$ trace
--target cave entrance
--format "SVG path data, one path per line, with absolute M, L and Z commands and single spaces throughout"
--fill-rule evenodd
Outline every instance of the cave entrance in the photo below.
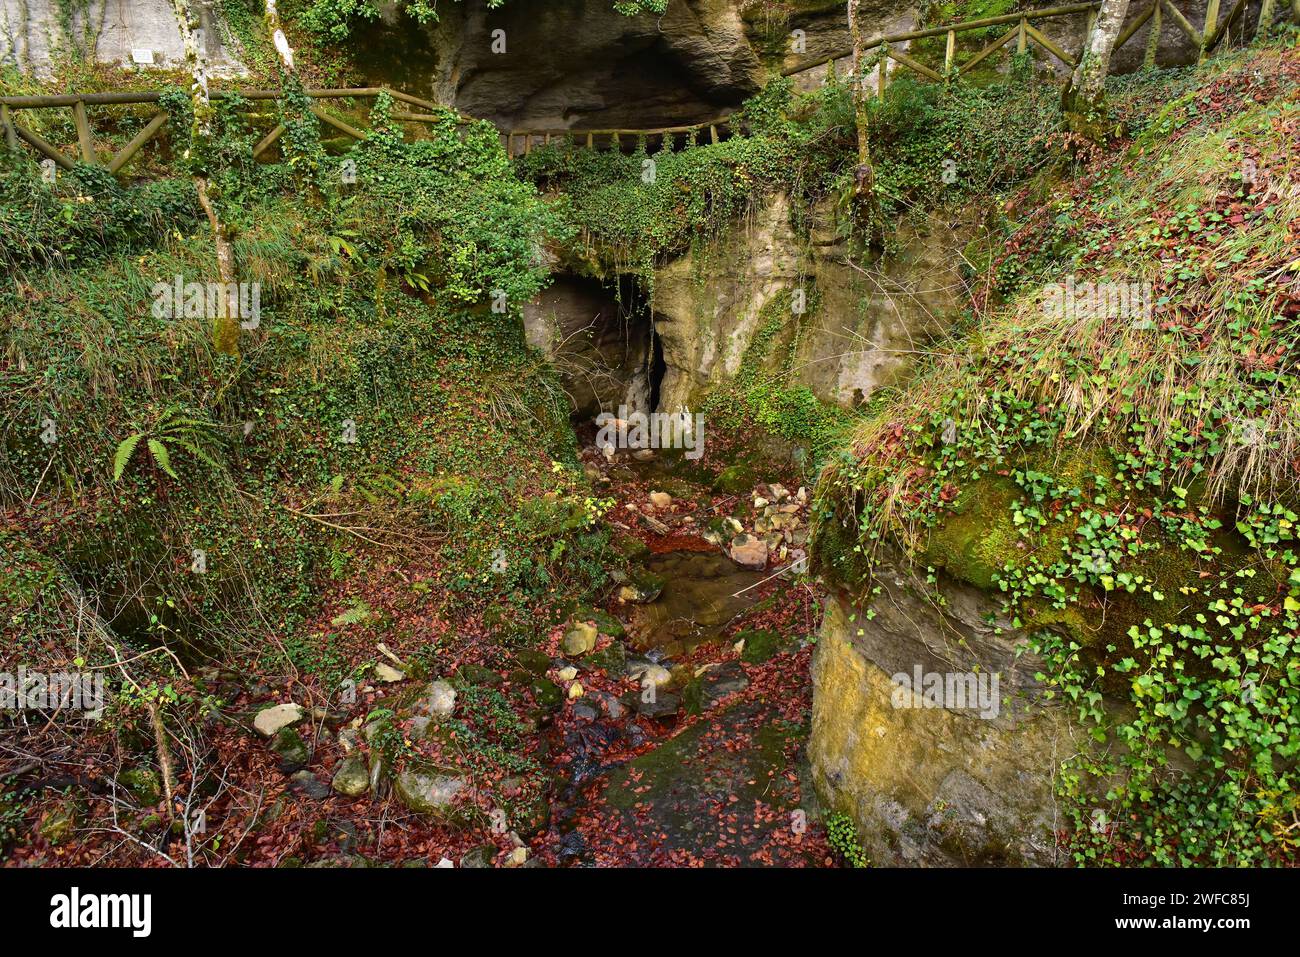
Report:
M 649 387 L 649 405 L 647 411 L 652 412 L 659 411 L 661 387 L 667 368 L 664 352 L 662 338 L 658 335 L 655 323 L 652 316 L 650 322 L 651 352 L 648 365 Z
M 575 423 L 594 418 L 602 412 L 652 412 L 658 409 L 661 385 L 667 368 L 662 342 L 655 332 L 654 315 L 636 277 L 624 274 L 610 281 L 563 273 L 525 311 L 525 322 L 530 341 L 549 350 L 572 402 L 572 418 Z

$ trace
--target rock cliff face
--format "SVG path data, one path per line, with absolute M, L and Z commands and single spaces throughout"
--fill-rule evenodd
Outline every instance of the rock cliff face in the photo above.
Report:
M 697 123 L 730 112 L 775 74 L 850 46 L 843 1 L 807 0 L 777 6 L 736 0 L 671 0 L 664 16 L 622 16 L 609 0 L 513 0 L 492 11 L 485 0 L 463 0 L 438 4 L 439 21 L 422 26 L 386 0 L 378 4 L 380 20 L 355 24 L 352 45 L 365 82 L 391 85 L 447 103 L 506 128 L 640 128 Z M 146 58 L 140 65 L 175 66 L 184 58 L 171 0 L 91 0 L 71 7 L 66 19 L 56 0 L 0 0 L 0 60 L 43 75 L 61 50 L 76 49 L 98 61 L 131 64 L 137 52 Z M 209 61 L 215 75 L 244 73 L 238 45 L 213 2 L 199 4 Z M 919 5 L 909 0 L 864 0 L 864 39 L 913 29 Z M 1158 60 L 1161 65 L 1195 62 L 1196 53 L 1187 37 L 1166 17 Z M 1073 17 L 1044 23 L 1043 31 L 1073 54 L 1081 46 L 1083 18 Z M 1140 66 L 1150 27 L 1144 25 L 1114 58 L 1113 69 L 1122 73 Z M 1178 6 L 1198 29 L 1204 21 L 1204 0 L 1178 0 Z M 821 82 L 825 67 L 797 77 L 801 87 Z M 1255 23 L 1254 0 L 1239 24 Z
M 530 341 L 557 358 L 580 417 L 626 402 L 630 409 L 697 410 L 708 393 L 734 378 L 746 363 L 791 387 L 806 386 L 822 401 L 850 409 L 905 375 L 927 343 L 948 330 L 964 304 L 963 249 L 977 232 L 975 213 L 954 220 L 939 214 L 899 227 L 898 249 L 867 268 L 850 266 L 826 214 L 806 239 L 791 228 L 789 198 L 778 194 L 757 207 L 753 215 L 732 225 L 716 243 L 668 262 L 654 273 L 653 298 L 644 308 L 620 309 L 612 292 L 586 280 L 563 276 L 524 311 Z M 802 296 L 803 312 L 797 312 L 795 294 Z
M 943 605 L 927 595 L 934 588 L 896 566 L 880 568 L 874 618 L 831 598 L 813 660 L 814 704 L 809 756 L 818 793 L 829 807 L 852 817 L 872 864 L 925 866 L 1050 865 L 1061 863 L 1054 833 L 1060 825 L 1054 799 L 1054 773 L 1061 760 L 1087 746 L 1086 735 L 1073 725 L 1066 709 L 1045 700 L 1033 676 L 1041 663 L 1031 655 L 1015 656 L 1023 637 L 1012 631 L 997 633 L 989 620 L 1000 623 L 995 604 L 978 590 L 949 581 L 942 582 Z M 995 717 L 985 708 L 926 707 L 923 696 L 901 688 L 894 675 L 915 676 L 918 668 L 922 674 L 997 675 Z
M 524 324 L 529 343 L 547 352 L 562 373 L 575 419 L 593 418 L 602 411 L 616 412 L 621 404 L 630 412 L 651 410 L 654 367 L 651 328 L 635 290 L 627 284 L 625 302 L 596 281 L 563 275 L 524 309 Z
M 715 250 L 687 255 L 658 270 L 655 280 L 656 333 L 662 337 L 665 367 L 660 405 L 667 410 L 697 406 L 705 390 L 735 376 L 769 322 L 778 326 L 768 355 L 757 358 L 770 373 L 789 365 L 788 386 L 807 386 L 821 400 L 848 408 L 861 403 L 880 387 L 893 383 L 913 364 L 917 349 L 949 327 L 964 302 L 961 250 L 975 232 L 972 220 L 953 221 L 939 215 L 899 228 L 899 250 L 864 270 L 850 266 L 825 217 L 805 242 L 791 229 L 788 198 L 776 195 L 747 222 L 737 225 Z M 806 312 L 798 316 L 790 296 L 801 290 Z M 773 305 L 785 315 L 771 315 Z
M 69 5 L 66 22 L 61 4 L 55 0 L 0 0 L 0 63 L 10 63 L 41 77 L 50 73 L 53 61 L 62 53 L 77 52 L 94 61 L 150 67 L 175 67 L 184 63 L 184 48 L 171 0 L 89 0 L 84 4 Z M 199 7 L 209 65 L 213 75 L 237 75 L 244 72 L 237 45 L 212 5 L 204 4 Z
M 413 91 L 452 102 L 463 111 L 509 128 L 639 128 L 700 122 L 731 111 L 761 86 L 766 77 L 757 27 L 743 19 L 740 0 L 672 0 L 664 16 L 622 16 L 608 0 L 575 0 L 565 3 L 518 0 L 492 11 L 482 2 L 444 4 L 439 8 L 442 19 L 410 37 L 411 21 L 389 9 L 382 22 L 362 34 L 362 43 L 379 54 L 371 63 L 373 81 L 401 82 Z M 386 53 L 395 34 L 408 34 L 400 61 Z

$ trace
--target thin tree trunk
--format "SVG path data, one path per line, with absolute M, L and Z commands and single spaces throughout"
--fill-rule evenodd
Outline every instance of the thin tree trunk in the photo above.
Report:
M 870 136 L 867 103 L 866 83 L 862 71 L 863 52 L 861 31 L 858 17 L 860 0 L 848 0 L 847 8 L 848 24 L 852 41 L 852 68 L 854 80 L 852 86 L 855 110 L 855 121 L 857 136 L 858 163 L 855 173 L 855 197 L 870 199 L 874 194 L 874 176 L 870 158 Z M 886 68 L 882 61 L 880 69 Z
M 238 354 L 239 320 L 237 313 L 237 297 L 233 304 L 227 293 L 236 281 L 233 249 L 227 232 L 211 202 L 206 172 L 200 168 L 194 171 L 193 178 L 201 205 L 209 221 L 216 253 L 218 277 L 218 288 L 216 300 L 217 313 L 213 318 L 213 342 L 218 352 L 233 355 Z M 186 0 L 173 0 L 176 19 L 184 44 L 187 65 L 192 79 L 190 92 L 194 118 L 191 134 L 191 150 L 210 144 L 212 137 L 212 109 L 209 96 L 206 52 L 198 41 L 199 18 Z
M 265 22 L 275 48 L 280 56 L 284 68 L 291 74 L 297 74 L 294 62 L 294 52 L 290 46 L 281 28 L 281 23 L 277 9 L 276 0 L 265 0 Z
M 1100 105 L 1104 92 L 1104 87 L 1115 42 L 1121 31 L 1128 12 L 1129 0 L 1103 0 L 1093 32 L 1087 41 L 1087 45 L 1071 80 L 1069 94 L 1072 100 L 1072 108 L 1077 112 L 1088 112 Z

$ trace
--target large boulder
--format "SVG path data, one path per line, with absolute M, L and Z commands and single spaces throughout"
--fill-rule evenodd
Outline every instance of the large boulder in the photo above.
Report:
M 943 604 L 932 599 L 926 582 L 901 565 L 881 565 L 874 583 L 883 588 L 869 615 L 837 598 L 830 598 L 813 659 L 813 719 L 808 752 L 815 784 L 825 804 L 853 818 L 873 864 L 926 866 L 1051 865 L 1067 863 L 1056 845 L 1055 773 L 1063 758 L 1089 747 L 1087 731 L 1075 725 L 1068 710 L 1044 698 L 1044 689 L 1033 679 L 1043 662 L 1022 648 L 1026 638 L 1000 617 L 998 604 L 981 590 L 943 578 Z M 926 699 L 926 684 L 915 688 L 915 675 L 963 675 L 998 677 L 986 699 Z

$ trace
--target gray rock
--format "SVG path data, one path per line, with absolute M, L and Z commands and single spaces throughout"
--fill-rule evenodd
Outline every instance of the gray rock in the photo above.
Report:
M 641 717 L 657 718 L 672 717 L 680 711 L 681 701 L 679 696 L 670 692 L 656 692 L 652 697 L 643 693 L 639 694 L 635 697 L 635 706 L 638 713 Z M 649 696 L 653 700 L 646 700 Z
M 331 783 L 333 790 L 344 796 L 355 798 L 365 793 L 369 786 L 369 770 L 365 757 L 358 751 L 353 751 L 346 756 L 337 769 Z
M 185 49 L 170 0 L 126 0 L 122 2 L 92 0 L 67 8 L 53 0 L 0 0 L 0 62 L 13 61 L 22 69 L 44 77 L 52 74 L 59 53 L 82 50 L 91 61 L 124 64 L 136 68 L 161 70 L 186 68 Z M 194 9 L 204 30 L 204 45 L 210 73 L 215 76 L 243 75 L 247 71 L 237 58 L 239 48 L 226 46 L 230 33 L 216 7 L 200 6 Z M 134 63 L 134 51 L 148 52 L 145 65 Z
M 492 845 L 483 845 L 470 850 L 460 859 L 460 868 L 493 868 L 498 849 Z
M 447 815 L 456 796 L 465 788 L 466 782 L 461 778 L 432 771 L 409 769 L 398 774 L 394 782 L 394 793 L 405 806 L 416 812 L 440 816 Z
M 271 738 L 283 728 L 294 725 L 304 720 L 306 713 L 302 706 L 292 702 L 277 705 L 260 710 L 256 715 L 253 722 L 254 728 L 258 733 L 267 738 Z
M 437 718 L 451 715 L 454 711 L 457 694 L 454 688 L 448 681 L 440 679 L 432 682 L 415 700 L 413 709 L 416 713 Z
M 306 770 L 300 770 L 291 775 L 290 779 L 291 787 L 296 790 L 315 800 L 323 800 L 329 797 L 331 793 L 331 788 L 319 780 L 315 774 Z

